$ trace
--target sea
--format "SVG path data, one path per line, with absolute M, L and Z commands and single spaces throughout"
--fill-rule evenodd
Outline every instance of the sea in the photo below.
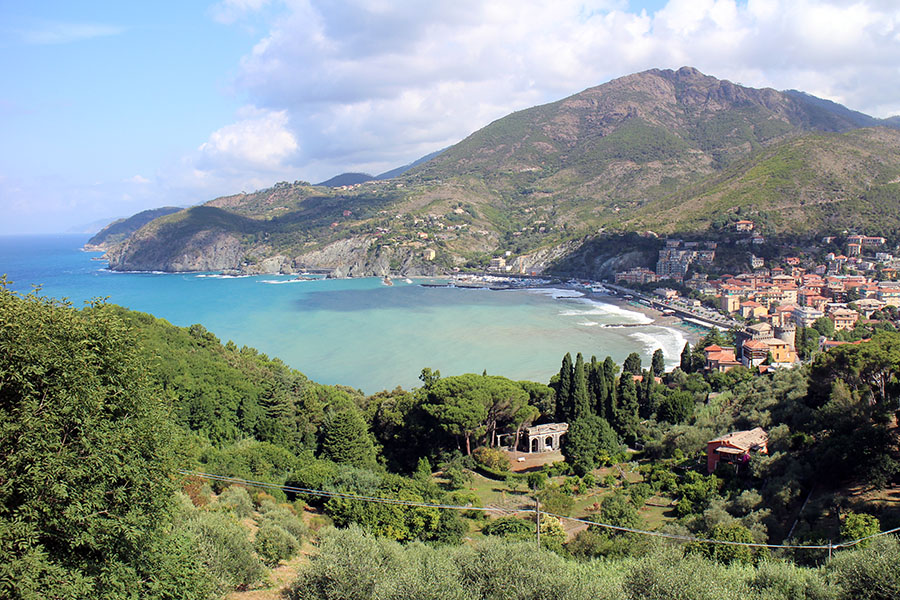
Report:
M 629 353 L 638 351 L 647 367 L 654 349 L 662 348 L 668 367 L 677 365 L 685 342 L 696 337 L 696 330 L 659 323 L 637 307 L 610 297 L 588 297 L 581 291 L 561 287 L 503 291 L 421 286 L 430 281 L 396 279 L 391 287 L 376 278 L 298 280 L 292 276 L 271 275 L 227 277 L 214 273 L 173 274 L 141 272 L 110 272 L 100 254 L 80 250 L 88 235 L 56 235 L 52 236 L 0 236 L 0 275 L 6 275 L 11 289 L 22 294 L 36 290 L 40 295 L 69 301 L 76 306 L 98 299 L 154 315 L 180 327 L 200 323 L 222 340 L 254 347 L 271 357 L 277 357 L 318 383 L 347 385 L 369 394 L 401 387 L 408 389 L 419 385 L 418 375 L 425 366 L 445 374 L 486 373 L 546 383 L 559 368 L 565 352 L 603 359 L 609 354 L 620 365 Z

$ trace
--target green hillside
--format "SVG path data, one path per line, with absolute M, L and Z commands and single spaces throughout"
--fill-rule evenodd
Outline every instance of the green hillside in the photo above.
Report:
M 486 126 L 450 148 L 390 180 L 369 181 L 339 189 L 284 182 L 261 191 L 218 198 L 200 207 L 153 221 L 109 252 L 111 268 L 177 271 L 231 269 L 249 272 L 291 272 L 314 267 L 335 269 L 336 274 L 384 275 L 391 271 L 427 275 L 454 267 L 483 267 L 493 253 L 511 252 L 526 270 L 542 270 L 576 241 L 604 229 L 701 233 L 721 225 L 735 214 L 756 215 L 774 233 L 806 233 L 851 227 L 892 236 L 899 224 L 890 206 L 897 199 L 898 130 L 886 128 L 858 129 L 861 124 L 890 124 L 801 93 L 748 88 L 685 67 L 678 70 L 652 70 L 620 78 L 553 103 L 519 111 Z M 435 259 L 424 258 L 426 249 L 435 251 Z

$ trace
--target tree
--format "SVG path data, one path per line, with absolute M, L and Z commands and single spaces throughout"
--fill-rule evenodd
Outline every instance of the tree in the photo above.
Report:
M 572 410 L 570 417 L 572 419 L 577 419 L 591 413 L 585 370 L 582 354 L 578 352 L 573 373 L 573 389 L 571 406 Z
M 683 372 L 688 373 L 693 372 L 693 364 L 692 359 L 691 348 L 689 342 L 686 342 L 681 354 L 680 359 L 680 367 Z
M 428 400 L 423 406 L 424 410 L 437 420 L 440 427 L 452 435 L 464 438 L 466 454 L 471 455 L 471 437 L 483 430 L 483 423 L 487 415 L 485 392 L 476 375 L 468 374 L 466 375 L 443 378 L 432 386 L 428 393 Z
M 66 303 L 40 298 L 34 293 L 19 298 L 0 282 L 0 482 L 0 596 L 10 598 L 141 597 L 145 598 L 206 597 L 214 584 L 200 563 L 189 537 L 171 528 L 176 469 L 184 464 L 179 437 L 164 395 L 150 386 L 146 365 L 140 361 L 135 337 L 109 307 L 97 304 L 78 312 Z
M 606 461 L 614 454 L 618 452 L 619 446 L 615 433 L 605 420 L 595 415 L 589 415 L 576 420 L 570 424 L 569 430 L 563 442 L 562 452 L 577 474 L 582 476 L 596 468 L 601 463 Z
M 665 371 L 665 361 L 663 351 L 660 349 L 656 349 L 652 355 L 651 364 L 651 371 L 653 375 L 659 377 L 663 375 Z
M 571 418 L 572 412 L 572 407 L 571 402 L 574 390 L 573 372 L 574 370 L 570 353 L 567 353 L 563 359 L 559 375 L 559 380 L 556 391 L 556 417 L 558 421 L 563 422 L 567 421 Z
M 676 424 L 680 423 L 686 420 L 693 414 L 694 408 L 694 400 L 693 395 L 689 392 L 681 390 L 670 393 L 660 404 L 657 415 L 658 420 Z
M 618 403 L 613 422 L 613 426 L 617 433 L 627 440 L 634 441 L 636 437 L 639 420 L 639 406 L 636 388 L 633 378 L 630 374 L 623 373 L 619 380 L 619 385 L 617 389 L 617 395 Z
M 861 513 L 855 513 L 850 511 L 842 518 L 840 530 L 841 539 L 846 542 L 853 541 L 869 537 L 879 533 L 880 529 L 880 524 L 877 518 L 872 515 Z M 858 544 L 861 549 L 868 545 L 869 539 Z
M 814 321 L 811 327 L 816 330 L 819 334 L 828 338 L 833 338 L 835 331 L 834 322 L 829 317 L 823 316 Z
M 641 374 L 641 359 L 639 354 L 635 352 L 631 352 L 626 358 L 623 364 L 622 371 L 624 373 L 630 373 L 636 375 Z
M 323 426 L 324 431 L 320 453 L 322 458 L 359 467 L 373 466 L 375 462 L 375 449 L 365 421 L 359 411 L 354 407 L 334 412 L 327 416 Z

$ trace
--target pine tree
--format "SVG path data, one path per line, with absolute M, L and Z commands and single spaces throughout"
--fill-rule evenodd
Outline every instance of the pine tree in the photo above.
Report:
M 567 422 L 572 413 L 572 409 L 571 404 L 573 392 L 573 367 L 571 354 L 567 353 L 564 357 L 559 375 L 559 380 L 556 393 L 556 417 L 559 422 Z
M 335 462 L 349 464 L 360 467 L 373 466 L 375 462 L 375 449 L 365 421 L 358 410 L 346 409 L 330 414 L 323 424 L 324 433 L 322 443 L 321 456 Z

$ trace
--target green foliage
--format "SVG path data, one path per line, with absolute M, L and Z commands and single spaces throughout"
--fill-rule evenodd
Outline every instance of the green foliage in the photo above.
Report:
M 715 563 L 707 561 L 699 557 L 689 555 L 684 558 L 676 548 L 665 548 L 643 558 L 630 570 L 625 579 L 624 588 L 629 598 L 649 598 L 685 600 L 720 600 L 724 598 L 753 598 L 752 592 L 739 574 Z
M 320 453 L 321 457 L 339 463 L 349 464 L 359 467 L 373 466 L 376 462 L 375 449 L 366 423 L 357 409 L 349 408 L 331 413 L 326 418 L 323 424 L 323 435 Z
M 660 403 L 657 415 L 659 420 L 675 424 L 683 422 L 693 415 L 694 407 L 694 397 L 690 392 L 684 391 L 676 391 L 667 395 Z
M 529 472 L 526 479 L 529 489 L 534 490 L 538 490 L 542 489 L 546 486 L 547 482 L 547 474 L 542 472 Z
M 176 481 L 173 475 L 184 457 L 179 448 L 180 433 L 172 426 L 167 406 L 151 386 L 146 369 L 135 350 L 135 338 L 116 313 L 101 305 L 78 312 L 68 305 L 31 294 L 20 298 L 0 283 L 0 437 L 3 441 L 0 469 L 0 597 L 122 597 L 126 592 L 148 598 L 173 597 L 183 593 L 195 599 L 209 595 L 209 579 L 198 569 L 185 538 L 168 527 Z M 184 559 L 178 567 L 170 557 Z
M 622 367 L 622 373 L 629 373 L 635 375 L 641 375 L 641 358 L 639 354 L 635 352 L 633 352 L 627 356 Z
M 420 544 L 400 545 L 368 536 L 352 527 L 347 530 L 330 530 L 323 535 L 320 551 L 301 571 L 298 579 L 286 596 L 291 600 L 380 600 L 408 598 L 427 600 L 521 600 L 543 598 L 565 598 L 569 600 L 624 600 L 612 580 L 602 576 L 599 568 L 570 562 L 550 552 L 535 549 L 533 543 L 511 543 L 491 538 L 475 545 L 436 549 Z
M 665 370 L 665 361 L 663 353 L 661 349 L 656 349 L 653 354 L 651 361 L 651 371 L 654 376 L 660 377 L 664 374 Z
M 510 460 L 507 454 L 500 450 L 495 448 L 490 448 L 482 446 L 476 449 L 473 453 L 473 457 L 475 461 L 489 469 L 500 472 L 509 472 L 511 465 Z
M 754 560 L 754 552 L 751 547 L 745 546 L 718 544 L 698 544 L 696 549 L 709 558 L 728 564 L 732 562 L 749 563 Z M 721 523 L 716 524 L 708 533 L 709 539 L 721 540 L 730 542 L 751 543 L 755 541 L 749 529 L 739 523 L 734 522 L 729 524 Z
M 254 506 L 249 494 L 243 486 L 231 485 L 218 496 L 218 504 L 227 507 L 239 518 L 244 518 L 248 517 L 252 514 Z
M 296 554 L 300 550 L 300 545 L 297 539 L 287 531 L 272 521 L 266 521 L 262 525 L 256 534 L 254 547 L 261 560 L 269 567 L 276 567 L 281 560 L 287 560 Z
M 223 592 L 246 588 L 265 579 L 265 570 L 261 562 L 253 553 L 253 547 L 248 537 L 249 532 L 232 517 L 225 513 L 191 509 L 183 515 L 178 527 L 192 536 L 194 541 L 192 550 L 213 577 L 219 592 Z
M 618 453 L 621 447 L 615 433 L 604 419 L 590 414 L 572 423 L 564 440 L 562 450 L 567 460 L 577 474 L 584 475 L 595 469 L 599 465 L 609 461 L 610 457 Z
M 269 523 L 277 525 L 292 535 L 298 542 L 302 542 L 309 534 L 309 530 L 305 523 L 295 514 L 283 507 L 271 506 L 264 513 L 259 521 L 259 526 L 262 527 Z
M 842 517 L 840 531 L 841 539 L 845 541 L 853 541 L 875 535 L 880 532 L 880 523 L 876 517 L 863 513 L 856 513 L 851 511 Z M 860 549 L 865 547 L 870 543 L 870 539 L 859 543 Z
M 523 540 L 530 539 L 535 537 L 535 528 L 534 521 L 512 516 L 490 520 L 482 529 L 483 534 L 493 536 L 503 536 Z
M 900 570 L 897 566 L 900 562 L 900 544 L 896 537 L 883 537 L 875 539 L 870 546 L 857 550 L 838 553 L 826 566 L 828 573 L 841 588 L 845 597 L 861 600 L 891 600 L 900 596 Z
M 640 523 L 640 517 L 637 509 L 628 496 L 618 493 L 604 498 L 601 504 L 601 510 L 599 516 L 600 522 L 618 527 L 637 528 Z
M 565 516 L 569 515 L 574 505 L 574 499 L 559 488 L 555 487 L 547 487 L 540 491 L 536 495 L 541 504 L 541 510 L 544 511 Z

